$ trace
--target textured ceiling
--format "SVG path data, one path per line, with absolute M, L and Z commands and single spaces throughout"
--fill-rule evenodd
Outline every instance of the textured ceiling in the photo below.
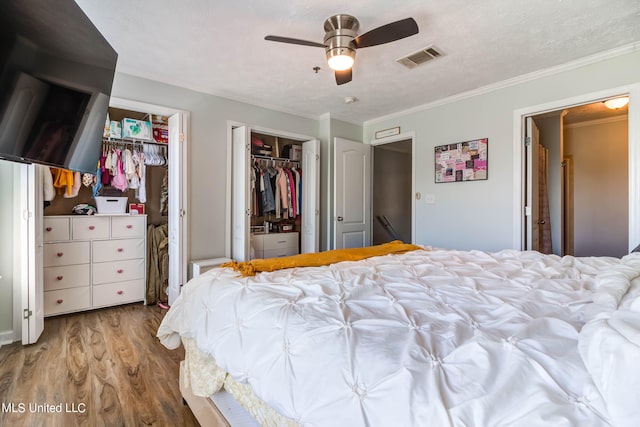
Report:
M 415 107 L 460 93 L 640 41 L 640 0 L 543 0 L 533 1 L 493 0 L 473 1 L 404 0 L 398 3 L 385 0 L 301 0 L 294 3 L 277 0 L 75 0 L 118 52 L 118 71 L 199 91 L 310 117 L 330 112 L 333 117 L 356 123 Z M 337 86 L 327 66 L 323 49 L 263 41 L 264 35 L 271 34 L 322 42 L 324 19 L 338 12 L 356 16 L 360 22 L 360 34 L 387 23 L 412 16 L 420 28 L 420 34 L 389 44 L 358 50 L 351 83 Z M 445 56 L 410 70 L 395 62 L 398 58 L 431 44 L 441 50 Z M 345 96 L 355 96 L 358 102 L 345 105 Z M 321 68 L 317 74 L 312 70 L 316 65 Z

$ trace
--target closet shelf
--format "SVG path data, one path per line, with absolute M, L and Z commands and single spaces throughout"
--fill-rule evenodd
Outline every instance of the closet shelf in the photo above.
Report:
M 153 145 L 162 146 L 168 146 L 168 144 L 166 143 L 157 142 L 153 140 L 138 139 L 128 138 L 103 138 L 102 141 L 104 143 L 118 144 L 137 145 L 149 144 Z

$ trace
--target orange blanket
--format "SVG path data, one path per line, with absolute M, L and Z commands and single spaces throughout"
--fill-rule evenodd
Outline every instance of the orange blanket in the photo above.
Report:
M 360 248 L 329 250 L 324 252 L 301 254 L 287 257 L 264 259 L 256 259 L 245 262 L 239 262 L 233 261 L 220 265 L 223 267 L 230 267 L 241 273 L 242 276 L 253 276 L 259 272 L 265 272 L 296 267 L 301 267 L 322 266 L 344 261 L 356 261 L 372 257 L 393 254 L 398 254 L 410 251 L 423 249 L 422 247 L 410 244 L 406 244 L 398 240 L 379 245 Z

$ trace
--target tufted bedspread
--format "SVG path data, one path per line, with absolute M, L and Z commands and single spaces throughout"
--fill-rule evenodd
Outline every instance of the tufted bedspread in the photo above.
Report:
M 171 349 L 180 345 L 180 336 L 192 339 L 238 382 L 250 384 L 257 396 L 283 415 L 305 426 L 568 426 L 634 425 L 640 406 L 631 396 L 639 396 L 640 338 L 640 254 L 622 258 L 574 258 L 508 250 L 492 253 L 475 251 L 419 250 L 399 255 L 390 255 L 320 267 L 288 269 L 242 278 L 228 268 L 215 269 L 190 281 L 157 330 L 162 343 Z M 613 339 L 609 319 L 620 311 L 626 297 L 626 335 Z M 579 335 L 589 320 L 588 336 Z M 623 363 L 614 370 L 618 356 Z M 626 356 L 618 353 L 623 346 Z

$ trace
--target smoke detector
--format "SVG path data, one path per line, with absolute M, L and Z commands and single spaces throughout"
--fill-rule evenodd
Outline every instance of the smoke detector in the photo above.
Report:
M 432 60 L 443 56 L 443 53 L 438 49 L 432 45 L 426 47 L 398 59 L 395 61 L 411 69 L 417 66 L 425 63 Z

